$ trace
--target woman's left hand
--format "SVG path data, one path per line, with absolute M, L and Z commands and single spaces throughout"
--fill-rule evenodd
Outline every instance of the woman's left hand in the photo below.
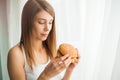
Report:
M 80 59 L 80 57 L 79 52 L 78 55 L 78 56 L 73 63 L 70 64 L 67 68 L 68 71 L 72 71 L 76 66 L 78 63 Z M 78 52 L 78 50 L 76 51 Z
M 66 71 L 63 78 L 61 79 L 64 80 L 70 80 L 71 75 L 73 70 L 77 65 L 79 61 L 80 57 L 78 52 L 78 56 L 74 62 L 69 64 L 67 68 L 66 67 Z M 77 49 L 77 51 L 78 51 L 78 50 Z

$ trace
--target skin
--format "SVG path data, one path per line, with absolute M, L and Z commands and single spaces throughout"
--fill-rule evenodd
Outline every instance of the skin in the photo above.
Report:
M 43 64 L 47 62 L 49 56 L 48 56 L 46 51 L 42 44 L 42 41 L 46 40 L 52 28 L 52 25 L 53 17 L 45 11 L 41 11 L 37 13 L 33 21 L 33 26 L 31 38 L 33 51 L 34 53 L 35 60 L 37 64 Z M 66 55 L 59 58 L 51 59 L 50 63 L 46 66 L 44 70 L 39 77 L 38 80 L 49 80 L 53 77 L 57 75 L 63 71 L 65 68 L 66 70 L 66 72 L 62 80 L 69 80 L 73 70 L 78 63 L 79 59 L 79 56 L 75 63 L 71 63 L 71 57 L 68 56 L 70 55 Z M 10 76 L 10 80 L 26 80 L 25 72 L 24 67 L 25 63 L 24 62 L 24 57 L 22 49 L 21 49 L 19 44 L 16 45 L 12 48 L 10 50 L 8 56 L 8 63 L 7 63 L 9 75 Z M 61 64 L 57 64 L 60 62 L 62 62 Z
M 74 63 L 70 63 L 67 68 L 64 76 L 62 80 L 70 80 L 70 77 L 74 69 L 77 65 L 79 61 L 80 57 L 79 53 L 78 56 L 75 61 Z M 76 49 L 78 53 L 78 49 L 76 47 Z

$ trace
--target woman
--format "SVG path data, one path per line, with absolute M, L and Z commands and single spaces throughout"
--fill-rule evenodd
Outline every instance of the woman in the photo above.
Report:
M 55 23 L 55 15 L 54 11 L 52 7 L 49 3 L 44 0 L 28 0 L 25 5 L 23 9 L 22 16 L 22 22 L 21 26 L 22 26 L 21 34 L 21 38 L 20 43 L 11 48 L 8 55 L 8 71 L 10 79 L 11 80 L 69 80 L 72 72 L 75 66 L 77 65 L 79 58 L 77 59 L 75 63 L 71 63 L 71 59 L 68 54 L 60 58 L 56 58 L 56 42 Z M 61 79 L 59 74 L 66 69 L 66 71 L 63 77 Z

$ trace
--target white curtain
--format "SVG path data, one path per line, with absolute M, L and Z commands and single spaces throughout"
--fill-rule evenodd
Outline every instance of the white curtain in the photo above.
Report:
M 56 14 L 56 18 L 57 38 L 57 45 L 58 45 L 64 42 L 70 43 L 72 44 L 79 49 L 79 52 L 81 57 L 80 61 L 78 65 L 75 69 L 72 75 L 71 80 L 120 80 L 120 68 L 119 70 L 120 64 L 120 22 L 119 24 L 120 18 L 120 1 L 118 0 L 46 0 L 49 1 L 51 5 L 52 4 L 55 9 Z M 28 0 L 13 1 L 15 0 L 9 0 L 7 6 L 8 25 L 9 37 L 9 48 L 16 44 L 18 41 L 19 43 L 20 35 L 20 17 L 22 9 L 24 5 L 24 3 Z M 3 76 L 4 80 L 5 80 L 5 75 L 7 74 L 3 74 Z
M 120 51 L 117 52 L 118 49 L 119 51 L 118 45 L 120 33 L 120 22 L 119 24 L 120 18 L 120 1 L 118 0 L 72 0 L 48 0 L 54 7 L 56 11 L 57 23 L 57 37 L 58 45 L 63 42 L 67 42 L 71 43 L 76 46 L 79 50 L 81 57 L 80 63 L 79 64 L 75 70 L 72 76 L 71 80 L 120 80 L 120 78 L 118 74 L 120 74 L 120 71 L 116 72 L 120 69 L 116 66 L 120 66 L 120 61 L 115 62 L 116 58 L 118 60 L 120 60 L 116 55 L 118 53 L 119 55 Z M 116 71 L 114 69 L 117 67 Z

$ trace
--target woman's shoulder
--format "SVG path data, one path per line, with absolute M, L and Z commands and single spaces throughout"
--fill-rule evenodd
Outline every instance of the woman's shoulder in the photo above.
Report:
M 10 49 L 8 53 L 8 60 L 14 60 L 12 61 L 16 60 L 14 61 L 25 62 L 23 61 L 24 59 L 24 58 L 22 50 L 19 44 L 16 45 L 11 48 Z
M 11 54 L 15 54 L 13 55 L 17 54 L 15 55 L 21 55 L 22 54 L 22 50 L 19 44 L 17 44 L 11 48 L 10 49 L 8 53 Z

